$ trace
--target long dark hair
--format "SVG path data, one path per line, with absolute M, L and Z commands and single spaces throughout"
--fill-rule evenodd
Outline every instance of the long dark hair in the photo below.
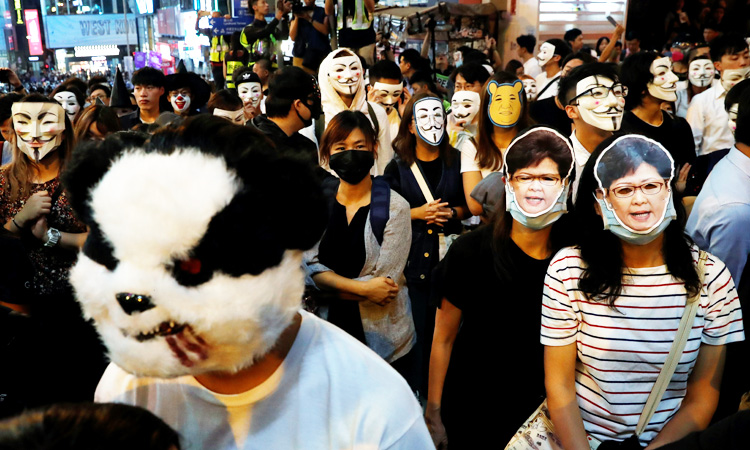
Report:
M 499 170 L 502 166 L 502 153 L 493 140 L 495 126 L 490 119 L 488 113 L 490 98 L 487 88 L 489 82 L 494 81 L 501 83 L 512 83 L 519 79 L 517 75 L 502 71 L 499 71 L 484 84 L 481 94 L 481 99 L 478 123 L 478 131 L 476 139 L 476 146 L 477 150 L 476 159 L 480 168 L 487 168 L 494 171 Z M 522 104 L 522 111 L 518 122 L 513 128 L 516 130 L 524 130 L 530 123 L 528 115 L 528 103 L 525 91 L 522 89 L 520 93 Z
M 507 155 L 507 176 L 512 176 L 517 170 L 538 165 L 543 159 L 550 158 L 558 165 L 558 172 L 562 179 L 568 176 L 573 160 L 568 139 L 551 132 L 540 131 L 526 135 L 526 132 L 542 127 L 533 127 L 528 130 L 524 130 L 512 143 L 514 150 L 511 154 Z M 511 241 L 510 237 L 513 221 L 511 214 L 506 209 L 506 200 L 508 193 L 504 192 L 491 222 L 493 228 L 492 237 L 492 244 L 494 267 L 496 273 L 500 279 L 506 282 L 512 282 L 511 268 L 515 263 L 508 249 Z M 565 214 L 560 220 L 552 225 L 550 240 L 552 255 L 568 244 L 570 233 L 560 231 L 566 228 L 567 219 Z
M 416 161 L 416 152 L 417 138 L 416 134 L 412 134 L 409 128 L 414 119 L 414 104 L 419 100 L 435 96 L 429 93 L 421 93 L 411 97 L 404 110 L 404 114 L 401 121 L 397 137 L 393 140 L 392 145 L 395 152 L 404 164 L 410 165 Z M 440 157 L 446 165 L 451 166 L 453 162 L 453 148 L 450 144 L 446 136 L 445 136 L 438 146 Z
M 622 280 L 624 265 L 621 240 L 608 230 L 603 229 L 602 219 L 597 212 L 594 194 L 599 185 L 594 175 L 594 169 L 600 154 L 618 138 L 613 136 L 602 142 L 589 159 L 582 173 L 577 196 L 575 218 L 575 227 L 582 258 L 586 265 L 579 282 L 579 287 L 589 300 L 606 302 L 612 307 L 622 291 Z M 673 177 L 671 188 L 677 217 L 669 225 L 664 232 L 662 252 L 669 272 L 677 279 L 684 282 L 689 295 L 696 295 L 702 287 L 699 276 L 694 265 L 691 251 L 692 241 L 684 232 L 687 215 L 682 203 L 682 196 L 675 190 Z
M 620 71 L 620 80 L 623 85 L 627 86 L 629 91 L 626 101 L 625 108 L 629 111 L 643 103 L 643 99 L 648 93 L 648 84 L 654 79 L 654 75 L 650 71 L 653 61 L 660 57 L 656 52 L 642 51 L 626 58 L 623 62 Z
M 377 158 L 377 137 L 370 121 L 361 111 L 349 111 L 345 110 L 333 117 L 326 128 L 321 138 L 319 154 L 321 163 L 327 166 L 329 162 L 331 154 L 331 147 L 338 142 L 346 140 L 350 134 L 356 130 L 360 130 L 364 136 L 368 148 Z

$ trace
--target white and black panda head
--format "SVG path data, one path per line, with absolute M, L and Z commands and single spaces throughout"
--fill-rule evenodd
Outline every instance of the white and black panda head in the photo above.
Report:
M 112 136 L 103 142 L 77 148 L 63 178 L 78 216 L 89 225 L 90 233 L 69 278 L 86 317 L 93 319 L 113 361 L 128 371 L 141 375 L 169 377 L 213 371 L 235 371 L 250 365 L 272 347 L 299 308 L 305 282 L 301 269 L 301 252 L 315 244 L 325 226 L 326 206 L 310 166 L 279 156 L 266 138 L 250 128 L 236 126 L 213 116 L 199 116 L 177 129 L 158 133 L 147 143 L 130 134 Z

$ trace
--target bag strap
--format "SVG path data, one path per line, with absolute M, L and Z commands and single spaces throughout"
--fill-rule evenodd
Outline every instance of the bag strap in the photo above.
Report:
M 705 278 L 705 266 L 708 256 L 708 254 L 700 249 L 697 267 L 701 286 L 697 294 L 687 299 L 685 309 L 680 321 L 676 336 L 666 360 L 649 395 L 643 411 L 640 416 L 635 432 L 635 436 L 640 436 L 645 429 L 656 410 L 669 384 L 678 364 L 691 331 L 698 308 L 700 304 L 700 298 Z
M 559 78 L 560 76 L 558 73 L 558 75 L 554 77 L 538 92 L 537 97 L 541 96 L 543 93 L 555 83 L 559 82 Z
M 374 234 L 378 243 L 382 246 L 386 224 L 389 219 L 390 205 L 390 186 L 383 177 L 375 177 L 372 183 L 370 217 L 370 223 Z
M 375 133 L 376 139 L 379 137 L 380 127 L 380 125 L 378 119 L 372 106 L 369 101 L 366 101 L 367 106 L 369 115 L 372 122 Z
M 410 168 L 427 202 L 429 203 L 434 201 L 434 198 L 416 161 L 411 164 Z

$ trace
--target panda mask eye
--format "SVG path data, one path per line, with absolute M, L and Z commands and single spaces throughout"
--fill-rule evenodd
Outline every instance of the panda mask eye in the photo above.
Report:
M 188 258 L 180 260 L 174 260 L 172 266 L 172 275 L 179 284 L 186 287 L 197 286 L 209 281 L 213 276 L 213 270 L 210 270 L 209 264 L 204 263 L 202 259 L 192 256 Z

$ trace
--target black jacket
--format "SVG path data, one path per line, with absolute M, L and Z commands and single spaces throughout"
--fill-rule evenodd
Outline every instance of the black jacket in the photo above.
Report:
M 251 120 L 248 124 L 266 135 L 275 145 L 280 151 L 287 155 L 304 160 L 315 167 L 318 166 L 318 152 L 316 144 L 308 138 L 295 131 L 290 137 L 275 123 L 264 115 L 260 115 Z

